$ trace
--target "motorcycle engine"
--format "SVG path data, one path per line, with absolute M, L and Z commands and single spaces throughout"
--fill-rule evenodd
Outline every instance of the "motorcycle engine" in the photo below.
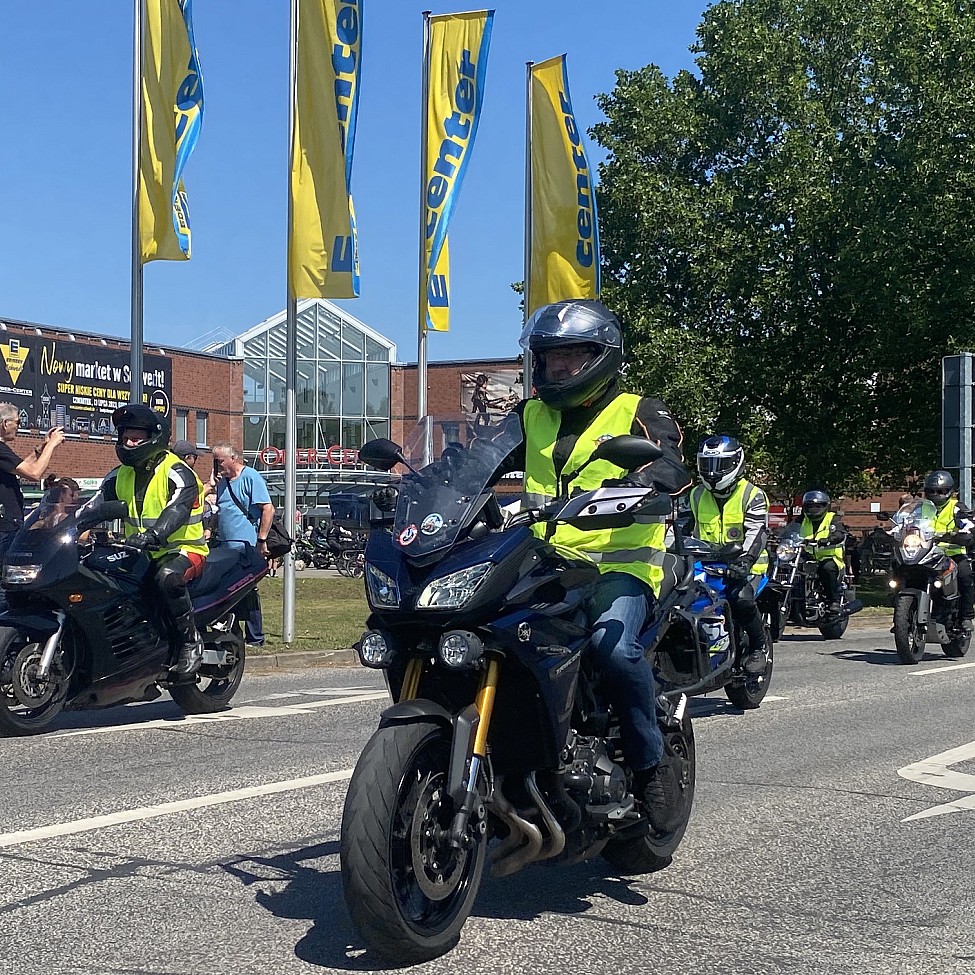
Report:
M 621 801 L 626 794 L 626 781 L 623 769 L 609 758 L 605 740 L 601 738 L 576 736 L 569 750 L 571 756 L 564 779 L 566 788 L 571 791 L 584 794 L 583 804 L 602 805 Z

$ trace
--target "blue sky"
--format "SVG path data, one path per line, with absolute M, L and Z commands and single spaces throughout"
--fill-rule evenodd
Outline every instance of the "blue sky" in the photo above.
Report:
M 0 221 L 0 317 L 128 337 L 130 296 L 132 1 L 47 0 L 5 5 L 0 42 L 5 94 L 0 111 Z M 192 261 L 152 263 L 145 267 L 145 333 L 147 343 L 191 347 L 210 330 L 242 331 L 285 307 L 285 274 L 289 1 L 285 0 L 194 0 L 194 28 L 204 76 L 205 116 L 201 138 L 184 174 L 194 232 Z M 430 360 L 514 355 L 520 328 L 518 297 L 508 286 L 523 277 L 525 63 L 567 53 L 571 94 L 578 121 L 586 129 L 601 118 L 593 96 L 613 89 L 615 69 L 657 64 L 669 76 L 694 65 L 688 49 L 705 6 L 703 0 L 663 3 L 646 0 L 498 0 L 481 121 L 471 161 L 450 227 L 452 331 L 430 334 Z M 361 298 L 338 303 L 397 343 L 400 361 L 416 359 L 421 13 L 475 9 L 477 5 L 387 0 L 363 0 L 363 60 L 353 178 L 359 232 Z M 600 157 L 589 141 L 590 162 L 594 169 Z

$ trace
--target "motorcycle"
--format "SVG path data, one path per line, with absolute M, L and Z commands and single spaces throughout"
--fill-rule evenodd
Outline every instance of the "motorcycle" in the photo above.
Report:
M 562 480 L 559 499 L 505 519 L 489 486 L 499 463 L 521 441 L 520 423 L 510 416 L 490 440 L 484 435 L 465 449 L 450 446 L 437 463 L 417 469 L 398 446 L 385 439 L 363 445 L 359 459 L 383 471 L 402 463 L 411 471 L 397 484 L 398 500 L 372 512 L 365 564 L 366 592 L 371 614 L 357 648 L 363 666 L 382 669 L 393 700 L 355 765 L 343 811 L 340 852 L 344 893 L 351 918 L 369 949 L 405 965 L 437 957 L 456 944 L 478 891 L 487 859 L 495 876 L 507 876 L 537 861 L 579 862 L 600 854 L 622 872 L 648 872 L 665 868 L 683 837 L 693 802 L 696 756 L 687 696 L 731 669 L 728 657 L 711 669 L 703 622 L 729 609 L 696 579 L 690 558 L 667 554 L 658 610 L 641 637 L 660 683 L 656 709 L 667 756 L 681 789 L 673 830 L 656 833 L 633 793 L 632 776 L 621 755 L 619 727 L 591 658 L 584 606 L 588 589 L 600 576 L 595 562 L 536 536 L 528 526 L 540 522 L 596 529 L 630 525 L 636 515 L 669 515 L 672 501 L 646 488 L 610 487 L 568 495 L 573 474 Z M 625 472 L 660 457 L 658 446 L 628 435 L 599 443 L 588 464 L 602 459 Z
M 731 613 L 732 626 L 728 632 L 726 617 L 708 623 L 714 630 L 712 655 L 727 653 L 732 663 L 730 673 L 724 674 L 721 682 L 705 688 L 704 692 L 723 689 L 730 703 L 743 710 L 757 709 L 769 689 L 773 668 L 773 643 L 769 629 L 770 611 L 777 611 L 777 600 L 769 587 L 768 575 L 761 575 L 754 578 L 757 605 L 765 620 L 765 647 L 767 662 L 763 672 L 755 674 L 743 670 L 742 661 L 751 652 L 748 635 Z M 738 542 L 720 545 L 694 538 L 680 540 L 683 551 L 696 559 L 694 566 L 695 578 L 706 585 L 716 596 L 723 599 L 728 586 L 726 575 L 728 564 L 741 555 L 742 547 Z
M 893 630 L 896 652 L 902 663 L 917 663 L 923 657 L 926 644 L 938 644 L 948 658 L 961 658 L 969 651 L 970 637 L 963 628 L 961 620 L 957 565 L 936 543 L 943 537 L 935 534 L 934 525 L 937 511 L 932 501 L 922 500 L 904 504 L 893 517 L 894 526 L 889 531 L 894 543 L 893 564 L 888 583 L 894 597 Z
M 814 539 L 802 537 L 800 524 L 789 524 L 778 539 L 770 569 L 770 588 L 777 597 L 777 611 L 768 613 L 772 640 L 777 642 L 783 634 L 787 623 L 802 627 L 817 627 L 826 640 L 840 639 L 846 631 L 849 617 L 863 609 L 863 602 L 855 597 L 855 589 L 850 583 L 845 568 L 841 575 L 839 594 L 840 610 L 837 614 L 830 611 L 829 603 L 818 577 L 818 563 L 812 554 L 819 543 Z
M 145 552 L 114 540 L 104 531 L 92 531 L 97 524 L 126 516 L 125 502 L 102 503 L 95 514 L 78 505 L 55 502 L 48 494 L 27 518 L 6 549 L 2 580 L 6 604 L 0 612 L 0 736 L 32 735 L 48 730 L 62 710 L 102 708 L 158 698 L 163 687 L 186 714 L 205 714 L 225 709 L 239 687 L 245 664 L 244 637 L 234 608 L 252 592 L 268 570 L 266 562 L 252 547 L 245 553 L 229 548 L 212 549 L 201 576 L 188 585 L 204 647 L 202 666 L 193 681 L 172 683 L 167 670 L 171 660 L 171 626 L 144 585 L 154 569 Z

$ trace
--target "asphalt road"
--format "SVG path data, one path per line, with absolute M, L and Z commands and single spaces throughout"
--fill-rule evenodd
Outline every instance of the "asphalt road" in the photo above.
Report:
M 809 973 L 866 974 L 975 973 L 975 919 L 971 902 L 975 859 L 975 663 L 955 663 L 933 653 L 917 667 L 897 664 L 885 627 L 826 643 L 814 631 L 779 643 L 771 695 L 759 711 L 741 715 L 718 696 L 694 702 L 699 762 L 697 796 L 690 827 L 671 867 L 654 875 L 620 878 L 601 859 L 571 868 L 541 865 L 507 879 L 486 881 L 458 947 L 445 958 L 414 970 L 442 973 Z M 0 819 L 0 972 L 106 975 L 255 975 L 377 970 L 384 967 L 358 943 L 343 905 L 338 864 L 338 831 L 347 778 L 385 700 L 380 675 L 351 667 L 247 677 L 232 712 L 211 719 L 184 719 L 168 700 L 100 712 L 63 715 L 57 730 L 42 738 L 0 741 L 3 794 Z

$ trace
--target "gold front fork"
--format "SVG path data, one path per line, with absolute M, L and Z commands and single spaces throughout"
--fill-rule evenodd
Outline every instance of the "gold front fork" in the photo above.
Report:
M 419 657 L 414 657 L 408 662 L 403 681 L 399 698 L 399 701 L 406 701 L 415 699 L 418 692 L 423 669 L 423 659 Z
M 473 753 L 483 759 L 486 753 L 487 739 L 497 687 L 501 657 L 489 654 L 487 668 L 482 678 L 476 698 L 476 706 L 480 719 L 476 730 Z

